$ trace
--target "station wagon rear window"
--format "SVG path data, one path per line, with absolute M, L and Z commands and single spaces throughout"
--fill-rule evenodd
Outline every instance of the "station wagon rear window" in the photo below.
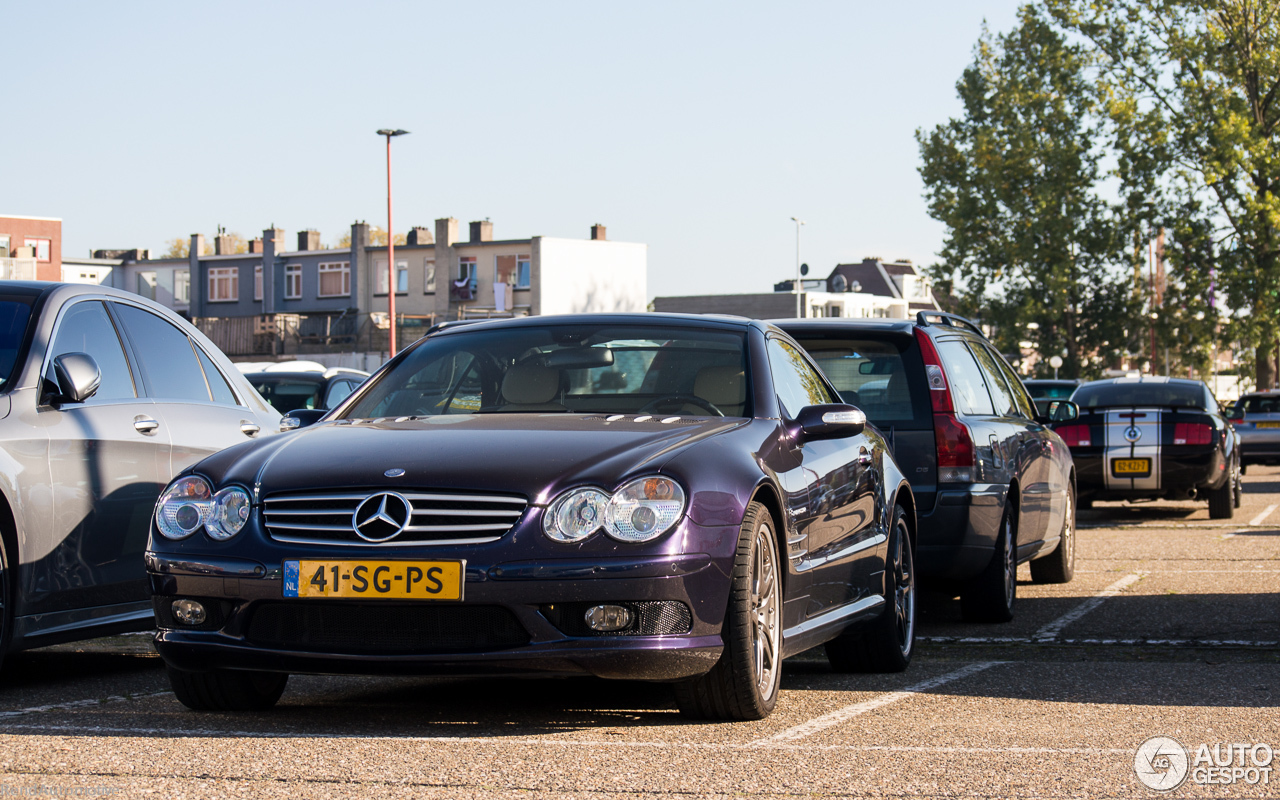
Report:
M 796 340 L 809 354 L 839 392 L 843 402 L 856 406 L 864 412 L 871 423 L 885 430 L 891 427 L 907 429 L 932 428 L 932 412 L 928 405 L 927 390 L 922 386 L 913 387 L 913 375 L 923 369 L 907 362 L 919 362 L 915 352 L 909 353 L 910 340 L 881 340 L 862 337 L 841 338 L 829 334 L 823 338 L 807 338 L 796 335 Z

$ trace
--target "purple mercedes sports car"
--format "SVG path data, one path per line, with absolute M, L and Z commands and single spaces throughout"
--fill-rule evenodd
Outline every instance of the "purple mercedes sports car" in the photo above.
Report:
M 230 448 L 197 464 L 170 483 L 157 505 L 146 559 L 159 629 L 155 640 L 179 700 L 196 710 L 269 708 L 281 696 L 289 673 L 370 674 L 579 674 L 673 682 L 681 712 L 699 718 L 759 719 L 775 707 L 782 658 L 824 643 L 834 669 L 852 671 L 905 670 L 913 650 L 915 613 L 913 496 L 878 432 L 839 396 L 793 341 L 771 325 L 742 319 L 645 314 L 523 318 L 444 328 L 407 349 L 319 422 L 283 436 Z

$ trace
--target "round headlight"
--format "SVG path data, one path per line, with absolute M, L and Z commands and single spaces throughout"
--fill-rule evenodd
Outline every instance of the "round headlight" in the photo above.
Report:
M 668 478 L 658 476 L 638 479 L 630 482 L 614 493 L 607 506 L 605 516 L 605 530 L 608 535 L 620 541 L 629 542 L 644 542 L 654 539 L 671 529 L 681 518 L 685 505 L 685 494 L 679 484 Z
M 247 492 L 239 487 L 231 487 L 219 491 L 213 498 L 212 511 L 205 525 L 207 534 L 215 540 L 225 540 L 234 536 L 243 528 L 249 517 L 251 500 Z
M 178 540 L 188 537 L 204 524 L 212 512 L 213 498 L 211 489 L 207 481 L 197 476 L 189 476 L 180 479 L 169 486 L 158 500 L 155 515 L 156 527 L 162 535 L 169 539 Z
M 594 488 L 582 488 L 568 491 L 550 505 L 544 518 L 544 533 L 551 539 L 562 542 L 576 542 L 586 538 L 597 531 L 604 524 L 606 508 L 610 499 L 606 494 Z

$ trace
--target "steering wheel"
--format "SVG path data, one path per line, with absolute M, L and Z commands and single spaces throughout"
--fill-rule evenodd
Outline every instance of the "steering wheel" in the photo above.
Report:
M 713 416 L 725 416 L 721 410 L 709 401 L 695 395 L 683 394 L 674 394 L 654 399 L 639 409 L 640 413 L 674 413 L 670 411 L 663 411 L 664 407 L 668 407 L 672 404 L 679 403 L 680 405 L 689 404 L 706 411 Z

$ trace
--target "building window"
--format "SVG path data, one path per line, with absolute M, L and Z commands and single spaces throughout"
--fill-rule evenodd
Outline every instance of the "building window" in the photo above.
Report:
M 285 267 L 285 299 L 300 299 L 302 296 L 302 268 L 300 264 L 290 264 Z
M 476 257 L 466 256 L 460 257 L 458 281 L 474 281 L 477 268 L 477 261 Z
M 531 287 L 531 263 L 530 256 L 526 255 L 517 256 L 515 289 L 527 289 Z
M 229 268 L 209 268 L 208 273 L 209 290 L 208 295 L 209 302 L 238 302 L 238 267 Z
M 388 278 L 387 261 L 374 261 L 374 295 L 387 295 Z M 396 279 L 397 289 L 396 294 L 404 294 L 408 292 L 408 261 L 397 260 Z
M 174 274 L 174 299 L 176 304 L 190 304 L 190 274 L 189 270 L 176 270 Z
M 254 267 L 254 301 L 263 301 L 263 267 L 260 265 Z
M 0 258 L 6 258 L 10 256 L 10 239 L 9 235 L 0 235 Z
M 434 293 L 436 289 L 435 262 L 434 259 L 424 259 L 424 293 Z
M 35 248 L 35 256 L 38 262 L 50 262 L 50 252 L 51 240 L 46 238 L 26 238 L 24 241 L 24 246 Z
M 143 297 L 154 301 L 156 298 L 157 275 L 155 271 L 146 271 L 137 273 L 137 286 L 136 293 Z
M 331 297 L 350 296 L 351 292 L 349 262 L 333 262 L 319 264 L 319 297 Z
M 408 262 L 397 260 L 396 265 L 396 290 L 397 294 L 407 294 L 408 290 Z

